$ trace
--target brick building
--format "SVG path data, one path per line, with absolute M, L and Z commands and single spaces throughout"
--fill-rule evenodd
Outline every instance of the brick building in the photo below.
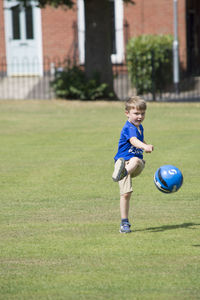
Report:
M 33 5 L 25 9 L 21 6 L 17 0 L 8 1 L 6 0 L 0 0 L 0 69 L 8 75 L 42 75 L 44 71 L 44 62 L 54 62 L 57 60 L 62 61 L 68 57 L 75 59 L 84 64 L 84 0 L 77 0 L 74 8 L 70 10 L 68 9 L 47 7 L 41 10 Z M 113 48 L 112 61 L 116 64 L 123 63 L 125 55 L 125 44 L 129 38 L 143 34 L 173 34 L 173 0 L 134 0 L 135 4 L 131 4 L 125 5 L 122 0 L 110 0 L 113 15 L 112 23 L 113 29 Z M 199 0 L 178 0 L 178 20 L 179 52 L 181 61 L 185 68 L 189 70 L 200 61 L 200 4 Z M 30 68 L 30 63 L 35 66 Z

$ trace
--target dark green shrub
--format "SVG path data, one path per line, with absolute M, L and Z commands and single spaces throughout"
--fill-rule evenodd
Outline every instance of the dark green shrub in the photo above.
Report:
M 170 35 L 144 35 L 130 39 L 127 45 L 127 62 L 128 70 L 130 78 L 132 84 L 136 89 L 138 94 L 151 93 L 155 94 L 155 93 L 163 91 L 172 81 L 173 75 L 172 71 L 173 69 L 173 58 L 172 51 L 173 37 Z
M 67 67 L 62 70 L 56 71 L 55 75 L 55 79 L 52 81 L 51 85 L 53 88 L 55 93 L 58 98 L 69 99 L 91 100 L 100 99 L 104 99 L 113 97 L 113 94 L 108 92 L 108 85 L 104 83 L 100 83 L 98 74 L 94 75 L 93 79 L 87 80 L 84 71 L 78 66 L 70 66 L 70 63 Z

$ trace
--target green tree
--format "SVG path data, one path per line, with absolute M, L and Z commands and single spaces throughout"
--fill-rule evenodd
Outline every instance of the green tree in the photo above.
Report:
M 110 11 L 109 0 L 84 0 L 85 8 L 85 70 L 87 78 L 92 79 L 95 73 L 99 73 L 100 78 L 100 82 L 105 83 L 109 86 L 110 91 L 113 91 L 113 78 L 111 56 L 111 44 Z M 73 0 L 33 0 L 38 3 L 39 3 L 39 7 L 43 8 L 48 5 L 55 7 L 63 6 L 65 7 L 72 8 L 76 2 Z M 32 0 L 20 0 L 24 5 L 28 5 Z M 126 3 L 133 3 L 133 0 L 122 0 Z

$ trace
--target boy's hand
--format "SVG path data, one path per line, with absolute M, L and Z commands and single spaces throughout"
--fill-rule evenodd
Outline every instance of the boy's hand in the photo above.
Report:
M 136 137 L 132 137 L 130 140 L 130 142 L 133 146 L 137 148 L 142 149 L 147 153 L 151 153 L 152 152 L 154 148 L 153 145 L 148 144 L 147 145 L 145 141 L 143 142 L 142 142 L 138 139 Z
M 154 149 L 153 145 L 145 145 L 145 147 L 144 151 L 147 153 L 151 153 Z

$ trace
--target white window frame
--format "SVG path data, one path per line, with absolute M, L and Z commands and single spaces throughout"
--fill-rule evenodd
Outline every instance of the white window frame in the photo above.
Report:
M 124 59 L 124 46 L 123 25 L 123 17 L 124 13 L 123 8 L 123 0 L 114 0 L 115 6 L 115 16 L 116 46 L 116 54 L 112 54 L 111 57 L 112 63 L 115 64 L 123 63 Z M 84 0 L 79 0 L 77 1 L 78 11 L 78 38 L 79 58 L 80 64 L 84 64 L 85 60 L 85 27 L 84 6 Z

